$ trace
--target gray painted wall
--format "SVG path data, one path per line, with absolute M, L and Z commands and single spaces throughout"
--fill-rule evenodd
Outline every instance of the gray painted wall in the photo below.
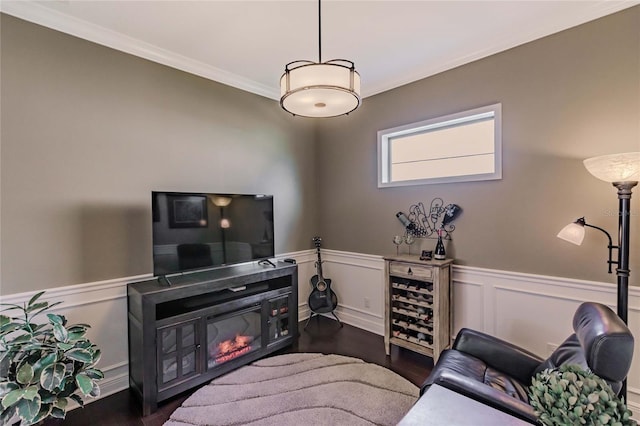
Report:
M 583 246 L 577 247 L 556 238 L 557 232 L 566 224 L 584 215 L 588 222 L 608 229 L 616 240 L 618 202 L 614 187 L 591 176 L 581 164 L 584 158 L 605 154 L 640 150 L 640 6 L 630 9 L 364 100 L 362 107 L 346 120 L 324 120 L 319 128 L 318 152 L 323 179 L 320 188 L 320 227 L 326 246 L 333 249 L 376 254 L 395 253 L 392 237 L 404 231 L 394 214 L 419 201 L 427 205 L 437 196 L 464 209 L 447 252 L 459 264 L 496 269 L 613 282 L 616 278 L 606 273 L 607 239 L 597 231 L 588 230 Z M 503 118 L 503 180 L 377 189 L 376 131 L 489 104 L 502 102 Z M 631 283 L 640 284 L 640 188 L 636 188 L 632 204 Z M 435 240 L 418 240 L 411 250 L 435 248 Z
M 2 294 L 151 273 L 151 190 L 274 194 L 276 253 L 281 253 L 311 248 L 310 238 L 316 232 L 315 131 L 312 121 L 296 119 L 284 113 L 276 102 L 7 16 L 2 14 L 1 89 L 1 212 Z
M 403 231 L 394 215 L 414 203 L 440 197 L 465 208 L 447 251 L 459 264 L 498 269 L 614 282 L 605 272 L 606 243 L 602 236 L 591 230 L 581 248 L 554 238 L 560 227 L 580 216 L 615 233 L 617 205 L 614 187 L 590 176 L 580 161 L 593 155 L 640 150 L 640 6 L 364 100 L 362 108 L 349 116 L 318 122 L 293 118 L 282 112 L 276 102 L 2 15 L 1 88 L 1 294 L 8 294 L 151 272 L 150 191 L 155 190 L 274 193 L 277 253 L 311 248 L 309 238 L 320 230 L 326 248 L 382 255 L 396 250 L 390 239 Z M 376 131 L 495 102 L 503 102 L 503 180 L 497 181 L 381 189 L 376 187 Z M 632 283 L 637 284 L 640 271 L 640 188 L 632 201 Z M 412 249 L 432 249 L 435 240 L 418 241 Z

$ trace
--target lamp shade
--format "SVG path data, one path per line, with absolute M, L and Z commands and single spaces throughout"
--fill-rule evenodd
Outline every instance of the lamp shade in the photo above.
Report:
M 350 113 L 358 107 L 361 101 L 360 92 L 360 75 L 356 72 L 352 62 L 344 60 L 333 60 L 322 63 L 317 63 L 306 61 L 298 61 L 288 64 L 281 78 L 281 104 L 282 108 L 294 115 L 306 117 L 333 117 Z M 289 67 L 294 64 L 298 66 Z
M 213 204 L 219 207 L 226 207 L 232 202 L 232 198 L 231 197 L 221 196 L 212 196 L 211 200 Z
M 577 245 L 581 245 L 584 239 L 585 233 L 585 229 L 584 222 L 579 219 L 575 222 L 569 224 L 562 229 L 557 235 L 557 237 L 564 240 Z
M 607 182 L 613 182 L 636 181 L 640 178 L 640 152 L 630 152 L 628 153 L 623 153 L 600 156 L 586 159 L 583 162 L 585 167 L 591 174 L 597 178 Z

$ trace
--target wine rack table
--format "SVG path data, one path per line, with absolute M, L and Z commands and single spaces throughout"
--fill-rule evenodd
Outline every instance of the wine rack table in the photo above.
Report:
M 391 344 L 401 347 L 432 357 L 435 363 L 441 351 L 450 346 L 451 340 L 451 267 L 453 259 L 442 260 L 420 261 L 418 256 L 401 255 L 386 257 L 385 326 L 385 354 L 390 355 Z

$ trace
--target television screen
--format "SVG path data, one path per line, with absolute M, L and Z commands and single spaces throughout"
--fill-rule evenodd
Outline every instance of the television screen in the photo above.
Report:
M 158 192 L 154 191 L 152 195 L 152 209 L 153 223 L 152 230 L 154 275 L 158 276 L 191 270 L 202 269 L 274 257 L 273 197 L 269 195 Z

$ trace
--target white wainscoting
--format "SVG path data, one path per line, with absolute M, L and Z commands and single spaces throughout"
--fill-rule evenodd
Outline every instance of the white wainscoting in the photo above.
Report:
M 88 332 L 89 339 L 101 349 L 102 356 L 98 366 L 105 374 L 105 379 L 100 382 L 101 398 L 128 388 L 128 350 L 127 327 L 127 283 L 143 280 L 152 277 L 147 275 L 63 287 L 47 290 L 42 299 L 51 302 L 62 302 L 62 304 L 54 308 L 56 312 L 65 316 L 70 323 L 84 323 L 92 325 Z M 2 303 L 22 304 L 27 302 L 37 291 L 24 293 L 2 296 Z M 86 403 L 94 401 L 90 399 Z
M 55 312 L 65 316 L 70 323 L 86 323 L 91 325 L 87 335 L 101 350 L 102 356 L 98 366 L 105 374 L 105 379 L 100 382 L 101 398 L 129 388 L 128 373 L 127 291 L 127 284 L 151 278 L 152 274 L 110 280 L 48 289 L 42 299 L 51 302 L 63 302 L 55 308 Z M 307 251 L 278 255 L 278 259 L 294 258 L 299 266 L 300 288 L 299 305 L 305 307 L 306 311 L 300 314 L 299 319 L 308 317 L 307 301 L 310 287 L 308 280 L 314 273 L 315 251 Z M 18 294 L 0 296 L 0 303 L 24 304 L 39 291 L 32 291 Z M 90 403 L 95 400 L 89 399 L 85 403 Z
M 454 333 L 463 327 L 478 329 L 522 346 L 541 356 L 546 356 L 570 334 L 573 312 L 582 301 L 597 301 L 615 308 L 616 298 L 616 284 L 571 279 L 453 265 L 453 293 Z M 70 322 L 92 324 L 89 336 L 102 350 L 103 356 L 99 366 L 105 373 L 105 379 L 101 383 L 102 397 L 128 388 L 127 306 L 126 293 L 127 283 L 148 279 L 151 275 L 139 276 L 64 287 L 48 290 L 46 296 L 49 301 L 64 301 L 56 310 L 67 317 Z M 381 256 L 322 249 L 324 276 L 332 280 L 332 287 L 339 299 L 337 314 L 343 322 L 382 335 L 384 331 L 384 262 Z M 636 338 L 636 354 L 629 377 L 628 386 L 629 405 L 636 416 L 640 413 L 640 287 L 631 286 L 629 302 L 629 325 Z M 311 289 L 309 281 L 316 271 L 315 265 L 316 255 L 314 249 L 280 255 L 280 259 L 289 257 L 296 259 L 299 269 L 299 320 L 306 320 L 310 313 L 306 302 Z M 36 292 L 2 296 L 2 303 L 24 303 Z
M 543 357 L 547 356 L 572 333 L 572 317 L 578 305 L 584 301 L 593 301 L 606 304 L 615 310 L 616 300 L 616 284 L 597 282 L 454 265 L 453 270 L 453 330 L 454 336 L 463 326 L 480 330 L 519 345 Z M 333 279 L 332 286 L 339 297 L 338 316 L 347 323 L 380 334 L 384 332 L 383 316 L 384 312 L 384 264 L 383 257 L 323 249 L 324 275 Z M 630 287 L 628 323 L 636 339 L 635 356 L 628 379 L 628 404 L 636 418 L 640 413 L 640 286 Z M 363 308 L 365 296 L 371 299 L 371 308 Z

